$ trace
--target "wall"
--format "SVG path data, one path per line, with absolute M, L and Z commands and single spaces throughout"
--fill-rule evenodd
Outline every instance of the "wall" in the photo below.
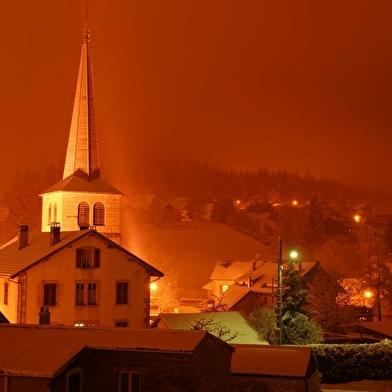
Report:
M 1 375 L 0 378 L 0 392 L 50 392 L 51 390 L 48 382 L 46 378 L 24 377 L 12 376 L 12 377 Z
M 145 351 L 146 352 L 86 349 L 81 357 L 74 362 L 69 370 L 82 367 L 83 390 L 98 392 L 118 392 L 119 371 L 132 371 L 141 373 L 141 390 L 145 392 L 151 391 L 158 392 L 228 392 L 229 388 L 231 350 L 227 347 L 215 342 L 203 342 L 201 346 L 196 349 L 194 353 L 177 353 Z M 57 392 L 65 392 L 66 378 L 66 371 L 57 381 Z
M 129 326 L 133 328 L 143 328 L 148 325 L 149 309 L 149 287 L 150 277 L 145 268 L 135 262 L 127 260 L 127 255 L 108 245 L 92 235 L 80 240 L 52 256 L 46 261 L 40 263 L 26 272 L 27 282 L 27 300 L 26 323 L 35 324 L 39 322 L 39 312 L 43 304 L 43 282 L 49 282 L 58 283 L 58 306 L 50 307 L 52 325 L 74 325 L 75 321 L 94 321 L 99 320 L 99 326 L 113 327 L 115 320 L 129 320 Z M 97 306 L 75 306 L 75 287 L 76 281 L 84 282 L 93 281 L 99 283 L 99 301 Z M 100 268 L 92 269 L 80 269 L 75 267 L 76 261 L 76 248 L 83 246 L 93 246 L 101 249 Z M 115 305 L 115 284 L 116 280 L 130 281 L 130 305 Z
M 297 379 L 280 377 L 260 376 L 232 375 L 230 383 L 231 390 L 259 392 L 274 392 L 279 391 L 302 392 L 320 392 L 320 386 L 318 374 L 317 373 L 308 380 L 304 379 Z
M 97 226 L 96 230 L 102 233 L 120 234 L 120 222 L 121 200 L 121 195 L 94 193 L 72 192 L 62 192 L 60 191 L 42 195 L 42 223 L 41 232 L 50 232 L 49 212 L 48 214 L 50 202 L 52 206 L 52 215 L 50 220 L 53 222 L 55 218 L 53 214 L 53 205 L 57 203 L 57 212 L 56 221 L 60 223 L 61 231 L 75 231 L 79 230 L 77 217 L 78 213 L 78 206 L 80 202 L 87 202 L 90 206 L 90 225 L 93 226 L 93 207 L 96 202 L 100 202 L 104 204 L 105 208 L 105 226 Z
M 14 281 L 9 281 L 7 276 L 3 276 L 5 277 L 0 277 L 0 310 L 4 315 L 11 323 L 15 323 L 19 322 L 18 317 L 18 299 L 19 285 Z M 8 304 L 4 304 L 4 283 L 8 281 Z

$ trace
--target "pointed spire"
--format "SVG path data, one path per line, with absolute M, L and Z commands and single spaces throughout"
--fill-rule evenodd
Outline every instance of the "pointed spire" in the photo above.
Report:
M 89 51 L 89 31 L 87 26 L 88 12 L 86 8 L 86 26 L 84 32 L 84 39 L 81 56 L 75 97 L 72 118 L 65 163 L 63 177 L 65 179 L 72 175 L 75 175 L 84 178 L 89 181 L 100 177 L 97 132 L 95 120 L 93 85 L 93 79 Z

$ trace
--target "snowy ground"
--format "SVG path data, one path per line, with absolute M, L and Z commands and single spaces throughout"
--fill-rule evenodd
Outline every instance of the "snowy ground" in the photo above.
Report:
M 355 392 L 392 392 L 392 381 L 375 381 L 368 380 L 364 381 L 352 382 L 341 384 L 321 384 L 321 392 L 337 392 L 341 391 L 348 392 L 348 391 Z
M 200 222 L 181 229 L 154 229 L 136 230 L 125 241 L 124 246 L 138 256 L 155 267 L 162 270 L 167 276 L 172 269 L 178 273 L 178 291 L 179 297 L 192 298 L 199 298 L 206 295 L 206 291 L 201 288 L 208 283 L 216 262 L 221 259 L 232 260 L 252 260 L 256 255 L 260 255 L 263 260 L 274 260 L 277 256 L 271 253 L 270 247 L 225 225 L 211 222 Z

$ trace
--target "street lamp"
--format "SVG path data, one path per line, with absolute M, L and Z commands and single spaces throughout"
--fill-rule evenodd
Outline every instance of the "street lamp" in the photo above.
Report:
M 288 257 L 283 258 L 283 238 L 279 237 L 278 250 L 278 317 L 279 339 L 279 345 L 282 341 L 283 325 L 283 272 L 284 268 L 283 265 L 283 261 L 290 259 L 294 259 L 298 257 L 297 251 L 293 250 L 290 252 Z

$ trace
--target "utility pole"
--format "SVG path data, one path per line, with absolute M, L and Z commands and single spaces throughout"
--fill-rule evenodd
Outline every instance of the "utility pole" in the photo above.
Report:
M 283 271 L 283 240 L 280 236 L 279 238 L 278 249 L 278 320 L 279 336 L 279 340 L 278 344 L 282 344 L 283 326 L 283 319 L 282 321 L 283 315 Z

